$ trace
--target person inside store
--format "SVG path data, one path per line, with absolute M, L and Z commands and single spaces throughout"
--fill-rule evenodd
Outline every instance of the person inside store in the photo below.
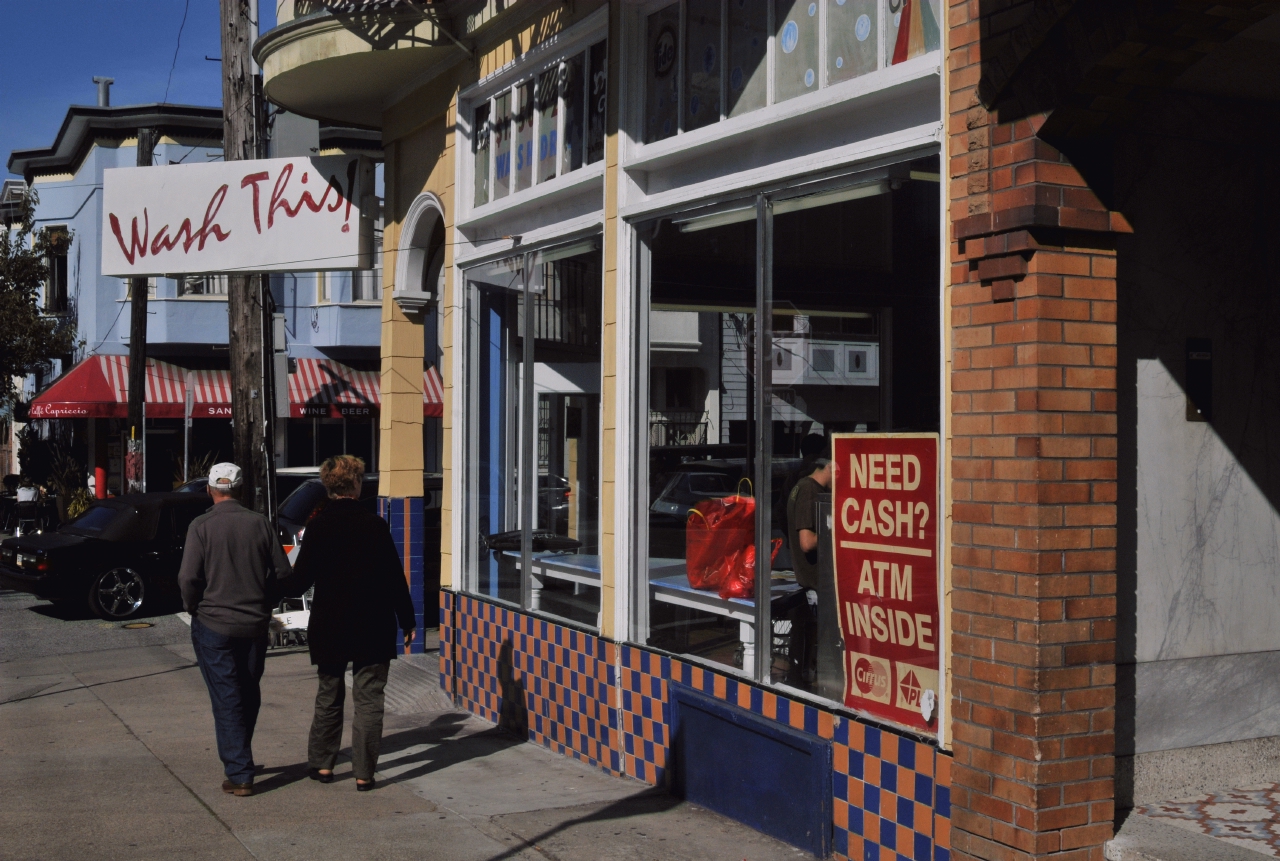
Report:
M 20 503 L 31 503 L 38 502 L 40 498 L 40 490 L 29 477 L 23 476 L 20 481 L 16 494 L 16 501 Z
M 406 651 L 416 635 L 416 618 L 403 567 L 387 521 L 358 503 L 365 467 L 363 460 L 350 454 L 327 458 L 319 470 L 330 501 L 311 519 L 292 573 L 281 588 L 284 595 L 298 596 L 314 585 L 308 634 L 311 663 L 317 667 L 318 687 L 307 749 L 311 779 L 331 784 L 342 737 L 346 669 L 350 664 L 353 676 L 352 766 L 358 791 L 373 790 L 383 728 L 384 698 L 390 663 L 397 655 L 396 627 L 402 632 L 401 643 Z
M 774 604 L 775 617 L 790 619 L 791 627 L 786 683 L 798 687 L 808 687 L 816 674 L 817 655 L 816 650 L 818 583 L 818 505 L 821 495 L 827 493 L 832 480 L 832 468 L 829 456 L 829 444 L 824 438 L 822 446 L 809 460 L 808 473 L 798 478 L 786 497 L 787 532 L 793 569 L 802 590 Z

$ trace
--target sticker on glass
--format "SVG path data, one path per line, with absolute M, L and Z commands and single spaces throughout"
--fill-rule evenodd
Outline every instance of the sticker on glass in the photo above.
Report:
M 811 17 L 815 16 L 817 12 L 817 3 L 810 3 L 808 9 L 808 15 Z
M 704 50 L 703 61 L 704 72 L 708 74 L 712 73 L 716 65 L 716 48 L 711 45 L 707 45 Z
M 814 69 L 808 69 L 805 74 L 804 79 L 806 87 L 812 87 L 814 83 L 815 78 Z
M 784 27 L 781 36 L 781 45 L 784 53 L 792 53 L 798 45 L 798 26 L 796 22 L 792 21 L 788 21 Z
M 864 41 L 869 37 L 871 28 L 871 21 L 867 14 L 860 15 L 855 24 L 855 35 L 858 41 Z
M 676 56 L 676 45 L 677 37 L 674 28 L 669 25 L 662 28 L 655 41 L 654 48 L 654 69 L 657 77 L 663 77 L 671 71 L 675 64 Z
M 744 73 L 741 67 L 736 67 L 731 71 L 730 78 L 730 85 L 732 89 L 736 91 L 742 89 Z
M 698 113 L 700 106 L 699 96 L 695 95 L 690 100 L 689 109 L 691 115 L 695 115 Z
M 843 57 L 837 57 L 835 61 L 836 68 L 839 69 L 843 67 Z

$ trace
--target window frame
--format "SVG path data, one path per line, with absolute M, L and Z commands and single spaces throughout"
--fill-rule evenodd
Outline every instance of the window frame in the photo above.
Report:
M 513 398 L 519 411 L 518 435 L 512 448 L 519 470 L 513 502 L 521 533 L 519 602 L 481 591 L 482 549 L 477 539 L 480 519 L 480 494 L 476 492 L 478 471 L 470 468 L 462 478 L 462 498 L 466 500 L 460 514 L 462 545 L 459 591 L 521 612 L 593 633 L 599 633 L 605 592 L 602 587 L 595 626 L 533 608 L 532 555 L 532 525 L 538 500 L 538 403 L 535 385 L 521 385 Z M 513 291 L 524 296 L 526 305 L 539 294 L 534 283 L 541 284 L 542 274 L 532 274 L 534 268 L 543 266 L 542 256 L 548 252 L 565 251 L 589 244 L 602 253 L 605 235 L 598 229 L 587 234 L 556 237 L 540 243 L 515 247 L 499 254 L 489 255 L 457 265 L 460 284 L 461 353 L 463 361 L 459 363 L 462 383 L 463 457 L 469 460 L 479 449 L 479 402 L 481 395 L 475 374 L 479 363 L 480 339 L 473 323 L 472 311 L 479 297 L 480 288 L 469 281 L 468 271 L 519 257 L 524 258 L 520 287 Z M 523 316 L 520 364 L 526 369 L 535 366 L 536 337 L 531 337 L 536 325 L 536 315 L 525 312 Z M 596 454 L 597 494 L 603 494 L 605 453 L 602 441 Z M 605 359 L 602 351 L 600 365 L 601 406 L 597 430 L 603 441 Z M 605 288 L 602 269 L 598 287 L 603 311 Z M 606 320 L 602 315 L 600 333 L 602 350 Z
M 753 133 L 779 122 L 887 89 L 896 88 L 917 78 L 941 74 L 943 46 L 894 64 L 889 39 L 889 0 L 877 0 L 876 46 L 877 62 L 875 70 L 831 83 L 828 68 L 827 0 L 817 0 L 819 21 L 817 78 L 812 91 L 778 101 L 774 92 L 776 42 L 775 1 L 767 4 L 766 104 L 734 116 L 728 115 L 727 34 L 727 0 L 721 0 L 721 118 L 694 129 L 684 129 L 686 0 L 654 0 L 634 8 L 627 32 L 628 66 L 630 77 L 637 79 L 635 97 L 629 98 L 622 114 L 628 132 L 621 156 L 621 167 L 627 171 L 660 169 L 676 154 L 696 150 L 702 146 Z M 680 31 L 677 53 L 679 102 L 676 132 L 666 137 L 645 141 L 646 113 L 649 95 L 647 22 L 650 15 L 672 5 L 679 5 Z
M 70 313 L 70 263 L 69 256 L 66 252 L 70 245 L 66 245 L 60 254 L 48 253 L 45 258 L 47 270 L 43 293 L 43 313 L 50 315 L 64 315 Z M 61 234 L 68 244 L 72 238 L 72 232 L 68 224 L 50 224 L 42 228 L 47 241 L 55 234 Z M 56 261 L 61 261 L 61 276 L 59 281 L 58 272 L 58 265 Z
M 932 154 L 909 149 L 894 154 L 891 161 L 877 166 L 845 166 L 832 171 L 729 192 L 712 199 L 638 214 L 626 218 L 634 238 L 632 252 L 634 340 L 628 352 L 633 369 L 629 381 L 641 403 L 648 404 L 651 379 L 650 352 L 650 313 L 652 309 L 652 262 L 650 241 L 638 228 L 641 224 L 664 217 L 694 218 L 742 209 L 748 201 L 755 203 L 757 223 L 755 337 L 752 364 L 756 377 L 754 458 L 756 487 L 769 487 L 772 455 L 771 385 L 772 319 L 772 280 L 773 206 L 778 203 L 860 185 L 892 181 L 895 171 L 904 171 L 903 179 L 926 179 L 909 172 L 908 163 L 927 153 L 944 159 L 944 154 L 933 148 Z M 630 606 L 624 639 L 632 645 L 699 665 L 866 721 L 881 722 L 820 694 L 771 680 L 772 640 L 758 632 L 772 630 L 770 601 L 762 600 L 758 589 L 755 601 L 755 666 L 741 669 L 687 653 L 677 653 L 648 644 L 651 597 L 649 587 L 649 502 L 651 491 L 649 468 L 648 409 L 636 408 L 627 427 L 635 442 L 627 469 L 632 491 L 620 498 L 631 507 L 628 525 L 633 536 L 627 566 L 635 573 L 627 587 Z M 939 434 L 943 444 L 939 454 L 939 511 L 949 497 L 946 489 L 949 471 L 945 455 L 948 426 L 946 387 L 947 277 L 944 242 L 938 261 L 939 364 Z M 950 537 L 949 517 L 939 537 L 941 550 L 938 579 L 940 617 L 938 635 L 939 701 L 944 701 L 947 689 L 946 674 L 951 658 L 946 592 L 949 581 L 947 556 Z M 757 494 L 755 542 L 757 560 L 768 559 L 772 500 L 768 492 Z M 939 732 L 928 739 L 944 745 L 943 711 L 939 711 Z M 945 222 L 945 194 L 940 194 L 940 220 Z

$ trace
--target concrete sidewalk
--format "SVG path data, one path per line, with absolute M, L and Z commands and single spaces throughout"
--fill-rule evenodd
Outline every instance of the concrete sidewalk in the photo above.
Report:
M 0 671 L 0 798 L 0 857 L 8 859 L 312 859 L 329 855 L 386 859 L 537 859 L 635 861 L 642 859 L 797 859 L 808 855 L 724 818 L 512 738 L 492 726 L 451 709 L 429 690 L 430 667 L 395 662 L 377 791 L 357 794 L 345 755 L 332 785 L 307 780 L 305 748 L 316 679 L 304 651 L 271 652 L 264 681 L 264 702 L 253 747 L 262 768 L 255 797 L 241 799 L 223 794 L 208 699 L 181 622 L 165 615 L 134 641 L 116 627 L 85 620 L 75 650 L 53 655 L 46 648 L 6 648 Z M 0 624 L 8 637 L 46 636 L 77 620 L 43 619 L 25 627 L 34 599 L 0 595 Z

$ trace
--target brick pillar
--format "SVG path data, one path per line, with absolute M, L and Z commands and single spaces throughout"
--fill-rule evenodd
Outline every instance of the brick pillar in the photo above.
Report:
M 1113 828 L 1116 463 L 1116 291 L 1113 234 L 1120 220 L 1106 211 L 1066 159 L 1036 135 L 1044 116 L 1003 120 L 979 103 L 980 57 L 994 22 L 978 19 L 978 1 L 952 2 L 949 64 L 951 249 L 953 552 L 953 846 L 956 859 L 1100 859 Z

